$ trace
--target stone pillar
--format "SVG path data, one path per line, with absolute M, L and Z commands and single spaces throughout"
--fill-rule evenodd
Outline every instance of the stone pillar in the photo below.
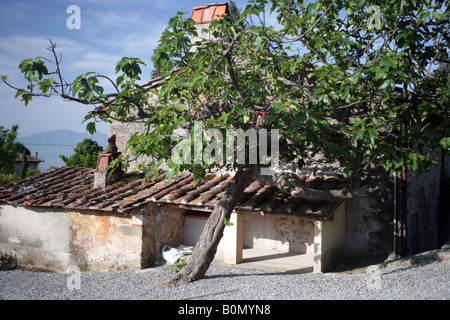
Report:
M 344 200 L 334 214 L 332 221 L 314 221 L 314 258 L 313 273 L 319 273 L 328 271 L 329 267 L 339 260 L 343 255 L 345 247 L 346 229 L 346 201 Z
M 224 263 L 229 264 L 237 264 L 242 262 L 243 256 L 243 246 L 244 224 L 244 218 L 243 214 L 238 214 L 235 212 L 233 212 L 230 217 L 230 221 L 233 225 L 225 227 L 223 240 L 224 246 Z

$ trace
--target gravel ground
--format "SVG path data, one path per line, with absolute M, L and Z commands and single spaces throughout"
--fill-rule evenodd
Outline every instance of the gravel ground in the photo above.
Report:
M 172 276 L 165 265 L 142 270 L 133 270 L 113 272 L 91 272 L 64 274 L 16 270 L 0 272 L 0 300 L 7 300 L 160 300 L 194 300 L 198 299 L 211 300 L 365 300 L 450 300 L 450 261 L 423 263 L 404 267 L 375 269 L 371 271 L 364 270 L 357 273 L 335 273 L 309 274 L 281 273 L 258 269 L 212 265 L 204 279 L 182 286 L 171 286 L 166 283 Z

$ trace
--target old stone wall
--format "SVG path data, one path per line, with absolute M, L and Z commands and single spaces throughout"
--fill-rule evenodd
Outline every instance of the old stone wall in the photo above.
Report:
M 70 235 L 68 231 L 70 222 L 69 214 L 59 209 L 14 207 L 9 205 L 2 205 L 0 208 L 0 250 L 3 254 L 7 255 L 16 261 L 17 265 L 44 269 L 54 271 L 60 271 L 65 270 L 69 266 L 70 244 Z
M 372 199 L 362 198 L 364 199 L 347 199 L 347 225 L 345 255 L 350 258 L 379 259 L 383 259 L 387 257 L 392 250 L 393 235 L 392 224 L 392 207 L 390 211 L 385 210 L 386 205 Z
M 328 221 L 314 221 L 314 247 L 313 270 L 314 273 L 318 273 L 327 271 L 338 261 L 342 258 L 345 247 L 346 233 L 346 201 L 343 201 L 339 207 L 335 212 L 332 220 Z
M 138 133 L 142 133 L 146 132 L 147 128 L 144 122 L 147 119 L 144 119 L 139 122 L 122 122 L 114 120 L 108 126 L 108 137 L 111 137 L 112 135 L 116 135 L 116 145 L 118 149 L 118 152 L 124 153 L 126 148 L 126 144 L 133 134 Z M 151 161 L 151 157 L 141 156 L 136 159 L 130 159 L 128 171 L 134 171 L 137 165 L 143 162 L 147 162 Z M 158 97 L 154 95 L 149 97 L 149 105 L 156 105 L 158 102 Z M 137 115 L 136 109 L 133 115 Z M 126 154 L 131 155 L 128 151 Z
M 439 239 L 439 232 L 442 232 L 445 227 L 445 210 L 448 194 L 442 194 L 442 192 L 447 192 L 446 186 L 450 177 L 448 173 L 449 157 L 442 149 L 437 152 L 431 152 L 426 148 L 420 148 L 424 154 L 428 154 L 434 159 L 435 164 L 422 174 L 414 174 L 407 171 L 407 209 L 406 214 L 407 218 L 406 223 L 406 254 L 410 255 L 435 249 L 441 246 L 440 240 L 445 242 L 447 239 Z M 442 133 L 432 123 L 427 130 L 430 138 L 438 138 L 442 137 Z M 416 126 L 417 131 L 423 126 Z
M 406 177 L 406 202 L 402 198 L 402 189 L 404 185 L 400 176 L 397 181 L 397 206 L 396 219 L 398 235 L 396 236 L 397 250 L 397 255 L 402 256 L 411 255 L 422 252 L 435 249 L 447 241 L 450 228 L 449 224 L 448 201 L 449 170 L 449 156 L 435 153 L 436 166 L 421 174 L 414 174 L 408 171 Z M 351 199 L 347 200 L 347 234 L 345 256 L 352 257 L 381 259 L 386 258 L 393 252 L 394 232 L 394 197 L 393 176 L 388 176 L 381 171 L 378 175 L 381 185 L 386 188 L 384 192 L 372 198 Z
M 150 206 L 145 206 L 125 214 L 119 213 L 115 214 L 92 210 L 70 210 L 55 208 L 16 207 L 3 204 L 0 208 L 0 253 L 13 259 L 20 266 L 44 269 L 59 272 L 64 272 L 75 266 L 76 270 L 89 271 L 133 269 L 145 268 L 155 264 L 155 215 Z
M 282 252 L 308 253 L 313 253 L 314 233 L 314 222 L 308 219 L 292 218 L 278 217 L 274 215 L 245 214 L 244 217 L 244 248 L 252 248 L 266 250 L 272 250 Z
M 408 172 L 407 177 L 407 248 L 407 254 L 410 255 L 439 248 L 444 243 L 448 240 L 449 230 L 448 226 L 450 213 L 448 209 L 449 207 L 448 195 L 450 183 L 450 156 L 443 154 L 434 153 L 436 161 L 436 165 L 431 167 L 428 171 L 420 175 L 414 174 Z
M 442 154 L 441 179 L 440 188 L 439 211 L 439 244 L 441 245 L 447 243 L 450 239 L 450 202 L 448 196 L 450 193 L 450 153 L 449 152 Z
M 437 233 L 439 193 L 440 184 L 439 177 L 439 168 L 431 168 L 426 175 L 414 175 L 409 173 L 407 177 L 408 185 L 407 194 L 408 192 L 407 207 L 407 231 L 408 235 L 407 246 L 407 254 L 410 255 L 429 250 L 436 249 L 438 244 L 438 233 Z
M 128 141 L 134 133 L 140 133 L 144 132 L 144 123 L 128 123 L 113 121 L 108 127 L 108 138 L 115 134 L 116 136 L 116 145 L 118 149 L 118 152 L 124 153 L 125 148 Z M 130 162 L 129 166 L 128 171 L 133 171 L 136 166 L 143 161 L 148 161 L 151 159 L 148 157 L 140 157 L 139 160 L 134 160 Z
M 140 212 L 123 215 L 106 215 L 100 212 L 79 212 L 75 211 L 70 213 L 71 249 L 71 264 L 77 266 L 81 270 L 109 270 L 138 269 L 144 266 L 149 266 L 153 264 L 153 235 L 151 214 L 145 214 L 145 212 Z
M 344 255 L 349 258 L 359 258 L 370 260 L 385 260 L 393 250 L 393 217 L 394 213 L 393 194 L 393 183 L 392 176 L 387 173 L 383 168 L 378 167 L 369 170 L 367 180 L 363 182 L 373 185 L 379 184 L 383 190 L 374 197 L 366 198 L 346 199 L 347 212 L 346 227 L 346 242 Z
M 314 223 L 311 219 L 291 218 L 280 217 L 273 215 L 267 215 L 263 216 L 255 213 L 243 213 L 244 219 L 243 244 L 244 248 L 251 248 L 278 252 L 313 253 L 314 233 Z M 199 238 L 208 217 L 208 215 L 190 212 L 186 215 L 185 222 L 184 244 L 194 246 Z M 218 251 L 223 251 L 224 248 L 223 237 L 218 247 Z
M 161 223 L 160 240 L 162 246 L 167 245 L 174 247 L 178 246 L 183 244 L 184 238 L 184 210 L 183 209 L 171 206 L 160 206 L 161 214 Z

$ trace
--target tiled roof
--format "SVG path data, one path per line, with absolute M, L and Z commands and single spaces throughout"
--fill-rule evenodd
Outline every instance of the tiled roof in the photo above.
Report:
M 149 202 L 169 204 L 194 210 L 211 211 L 219 201 L 227 185 L 233 176 L 227 173 L 221 174 L 212 174 L 198 184 L 190 173 L 181 174 L 172 180 L 165 179 L 164 174 L 160 175 L 155 181 L 148 180 L 143 185 L 143 173 L 127 173 L 122 180 L 104 189 L 93 189 L 94 169 L 63 167 L 49 170 L 23 180 L 4 186 L 0 188 L 0 202 L 21 206 L 59 207 L 66 208 L 108 211 L 127 212 Z M 341 201 L 331 202 L 324 202 L 310 201 L 300 198 L 294 198 L 274 187 L 254 181 L 244 192 L 236 209 L 238 212 L 255 211 L 263 214 L 270 213 L 294 215 L 326 220 L 331 218 Z M 307 185 L 316 188 L 339 188 L 345 186 L 346 182 L 339 178 L 318 176 L 308 178 L 304 175 L 299 177 L 304 180 Z
M 36 157 L 35 157 L 28 155 L 25 157 L 27 158 L 27 162 L 37 162 L 37 163 L 41 162 L 45 162 L 45 161 Z M 22 153 L 18 153 L 15 159 L 14 158 L 14 162 L 22 162 Z

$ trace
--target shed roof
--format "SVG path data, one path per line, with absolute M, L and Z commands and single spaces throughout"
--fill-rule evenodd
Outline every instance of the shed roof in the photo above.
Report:
M 172 205 L 193 210 L 212 211 L 219 201 L 227 185 L 233 177 L 230 173 L 212 174 L 198 184 L 191 173 L 184 173 L 170 180 L 165 178 L 164 172 L 155 181 L 148 180 L 143 184 L 143 173 L 126 173 L 123 179 L 105 189 L 93 189 L 94 175 L 95 171 L 91 169 L 68 167 L 61 167 L 42 172 L 36 175 L 0 188 L 0 202 L 18 206 L 59 207 L 70 209 L 98 210 L 108 212 L 127 212 L 150 202 L 155 203 Z M 246 188 L 235 211 L 240 212 L 254 211 L 263 214 L 280 214 L 325 220 L 331 220 L 336 209 L 342 201 L 311 201 L 300 198 L 295 198 L 274 187 L 255 181 Z M 338 177 L 326 177 L 322 176 L 310 177 L 303 175 L 299 177 L 308 185 L 315 188 L 339 188 L 347 185 L 346 181 Z

